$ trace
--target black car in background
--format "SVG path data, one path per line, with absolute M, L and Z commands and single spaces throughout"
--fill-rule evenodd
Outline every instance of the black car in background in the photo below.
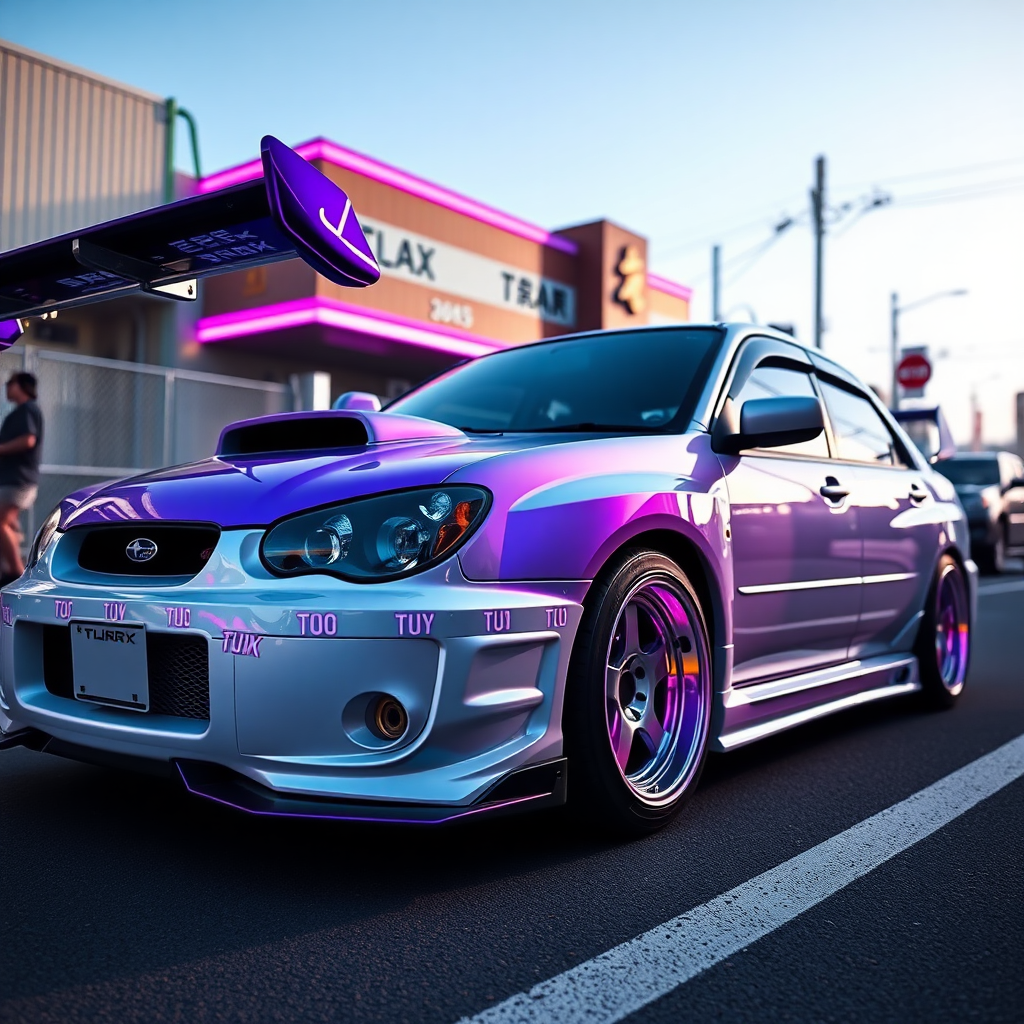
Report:
M 963 452 L 935 462 L 934 468 L 953 483 L 968 517 L 972 556 L 984 572 L 1004 572 L 1006 556 L 1024 555 L 1024 461 L 1008 451 L 995 452 Z

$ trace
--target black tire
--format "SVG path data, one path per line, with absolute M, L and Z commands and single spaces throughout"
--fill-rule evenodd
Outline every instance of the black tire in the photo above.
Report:
M 940 560 L 928 594 L 915 648 L 919 664 L 923 699 L 927 705 L 940 709 L 952 708 L 963 691 L 969 666 L 971 643 L 970 603 L 967 579 L 959 563 L 951 555 L 944 555 Z
M 627 550 L 606 568 L 591 588 L 570 662 L 563 721 L 571 778 L 568 797 L 571 809 L 602 829 L 621 834 L 641 835 L 653 832 L 673 819 L 696 786 L 706 757 L 712 702 L 712 664 L 706 619 L 695 590 L 677 564 L 660 553 L 644 549 Z

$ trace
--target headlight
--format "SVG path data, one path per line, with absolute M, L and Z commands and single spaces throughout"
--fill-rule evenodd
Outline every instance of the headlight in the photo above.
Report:
M 289 576 L 321 572 L 356 581 L 368 582 L 404 576 L 427 568 L 450 556 L 471 534 L 487 514 L 491 496 L 484 489 L 464 484 L 404 491 L 357 500 L 285 519 L 270 528 L 262 541 L 261 556 L 268 568 L 278 575 Z
M 32 545 L 26 565 L 26 569 L 30 569 L 37 564 L 58 533 L 58 527 L 60 520 L 60 507 L 58 506 L 47 517 L 37 532 Z

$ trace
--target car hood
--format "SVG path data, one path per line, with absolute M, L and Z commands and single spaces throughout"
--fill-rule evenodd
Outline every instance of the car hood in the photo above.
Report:
M 79 525 L 137 520 L 160 521 L 206 521 L 226 528 L 264 526 L 284 516 L 331 503 L 404 488 L 437 485 L 456 472 L 482 460 L 539 447 L 568 444 L 580 436 L 522 435 L 473 438 L 458 433 L 453 437 L 371 444 L 343 451 L 317 452 L 315 456 L 292 455 L 253 458 L 215 457 L 77 491 L 62 501 L 61 530 Z

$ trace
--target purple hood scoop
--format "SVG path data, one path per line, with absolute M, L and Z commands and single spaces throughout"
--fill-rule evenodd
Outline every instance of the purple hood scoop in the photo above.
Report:
M 434 421 L 411 416 L 354 411 L 323 410 L 300 413 L 284 413 L 235 422 L 225 427 L 220 436 L 216 454 L 228 458 L 241 458 L 282 453 L 298 453 L 304 456 L 342 448 L 356 448 L 368 445 L 404 441 L 448 439 L 465 439 L 465 434 L 456 428 Z

